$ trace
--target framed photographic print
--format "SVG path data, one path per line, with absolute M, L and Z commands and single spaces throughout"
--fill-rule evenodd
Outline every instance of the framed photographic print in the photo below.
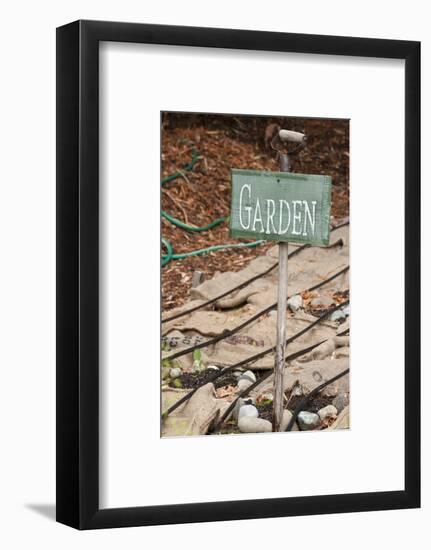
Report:
M 410 508 L 420 506 L 420 48 L 419 42 L 89 21 L 78 21 L 57 29 L 57 521 L 84 529 Z

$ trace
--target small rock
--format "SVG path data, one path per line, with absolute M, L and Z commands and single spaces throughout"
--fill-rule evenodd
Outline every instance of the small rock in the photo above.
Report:
M 248 370 L 242 374 L 240 378 L 241 379 L 249 379 L 252 383 L 256 382 L 256 377 L 252 370 Z
M 322 422 L 326 419 L 334 419 L 336 418 L 338 413 L 337 408 L 333 405 L 328 405 L 318 410 L 318 414 L 320 418 Z
M 344 408 L 348 406 L 349 402 L 349 397 L 347 393 L 342 393 L 337 396 L 333 399 L 332 404 L 337 410 L 339 414 Z
M 283 415 L 281 425 L 281 431 L 285 431 L 292 417 L 292 413 L 290 410 L 286 409 L 283 411 Z
M 170 369 L 169 374 L 170 378 L 173 379 L 180 377 L 182 373 L 182 371 L 181 369 L 177 367 L 174 367 Z
M 319 415 L 311 412 L 305 411 L 301 411 L 298 415 L 297 419 L 300 429 L 304 431 L 308 430 L 312 430 L 318 427 L 321 421 Z
M 220 369 L 220 368 L 214 365 L 208 365 L 207 368 L 209 370 L 219 371 Z
M 287 300 L 287 305 L 292 312 L 296 312 L 297 311 L 301 308 L 303 307 L 303 300 L 301 295 L 298 294 L 291 297 Z
M 269 317 L 276 317 L 277 315 L 277 311 L 275 310 L 271 310 L 268 314 Z
M 238 379 L 237 390 L 238 393 L 240 393 L 249 387 L 256 381 L 256 377 L 252 371 L 249 370 L 244 373 L 242 373 Z
M 336 310 L 329 316 L 329 320 L 332 321 L 344 321 L 345 317 L 346 319 L 346 314 L 341 310 Z
M 350 304 L 348 304 L 342 308 L 342 310 L 345 315 L 345 316 L 349 316 L 350 314 Z
M 242 433 L 259 433 L 270 432 L 272 431 L 272 427 L 271 423 L 267 420 L 248 416 L 243 416 L 238 422 L 238 427 Z
M 245 405 L 254 405 L 254 399 L 250 397 L 246 397 L 248 398 L 238 398 L 235 404 L 235 406 L 232 412 L 232 415 L 235 420 L 239 420 L 238 419 L 239 410 Z
M 244 405 L 239 408 L 238 417 L 238 422 L 241 418 L 246 417 L 252 417 L 257 418 L 259 415 L 258 411 L 256 407 L 252 405 L 247 404 L 245 405 Z
M 252 385 L 252 383 L 250 380 L 246 379 L 242 379 L 240 378 L 237 385 L 237 389 L 236 391 L 237 393 L 241 393 Z

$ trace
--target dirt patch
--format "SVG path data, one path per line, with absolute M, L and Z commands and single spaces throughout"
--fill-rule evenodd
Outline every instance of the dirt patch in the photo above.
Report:
M 183 373 L 181 376 L 170 382 L 170 387 L 179 387 L 175 380 L 179 380 L 183 389 L 194 389 L 212 381 L 216 389 L 227 386 L 237 384 L 237 378 L 230 372 L 222 375 L 213 381 L 211 380 L 217 372 L 212 369 L 207 369 L 198 373 Z
M 235 420 L 229 420 L 222 425 L 218 433 L 223 434 L 237 434 L 241 433 Z
M 334 397 L 326 397 L 319 395 L 313 399 L 309 401 L 303 410 L 316 413 L 322 408 L 332 403 Z M 293 396 L 290 400 L 288 404 L 288 408 L 292 413 L 302 400 L 304 396 Z
M 320 396 L 318 396 L 313 399 L 305 406 L 303 410 L 316 413 L 322 408 L 332 403 L 333 398 Z M 256 405 L 258 409 L 259 413 L 259 417 L 268 420 L 272 423 L 273 419 L 273 402 L 269 403 L 259 404 Z M 303 396 L 295 396 L 290 399 L 288 406 L 288 409 L 293 413 L 296 408 L 299 404 L 303 398 Z

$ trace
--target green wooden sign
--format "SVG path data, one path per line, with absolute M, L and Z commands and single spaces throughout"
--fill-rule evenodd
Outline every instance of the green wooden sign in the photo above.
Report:
M 329 242 L 329 227 L 331 196 L 331 177 L 319 175 L 308 175 L 285 172 L 270 172 L 247 170 L 232 170 L 232 195 L 230 225 L 230 234 L 234 237 L 294 242 L 326 246 Z

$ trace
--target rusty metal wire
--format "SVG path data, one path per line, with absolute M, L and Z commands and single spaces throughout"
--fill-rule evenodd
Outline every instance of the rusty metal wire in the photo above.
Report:
M 258 279 L 267 275 L 275 269 L 278 265 L 278 261 L 276 261 L 273 266 L 234 287 L 203 303 L 168 317 L 164 318 L 161 322 L 164 323 L 175 320 L 193 312 L 206 307 L 212 304 L 234 292 L 242 289 Z M 294 250 L 289 254 L 289 258 L 293 257 L 306 248 L 310 246 L 306 244 L 301 246 Z M 332 232 L 349 224 L 349 220 L 333 228 L 331 231 Z M 326 248 L 338 246 L 342 244 L 342 239 L 338 239 L 335 243 Z
M 163 359 L 172 360 L 192 352 L 196 349 L 200 349 L 214 344 L 224 339 L 232 336 L 265 314 L 277 307 L 277 302 L 274 302 L 245 321 L 233 329 L 225 331 L 219 335 L 213 338 L 185 349 L 164 357 Z M 348 265 L 333 275 L 311 287 L 302 291 L 303 292 L 310 292 L 319 288 L 343 274 L 349 270 L 349 266 Z M 336 309 L 338 309 L 337 305 Z
M 170 414 L 186 401 L 202 386 L 210 382 L 212 382 L 221 376 L 233 370 L 255 361 L 267 355 L 275 350 L 275 346 L 273 346 L 224 369 L 216 373 L 210 378 L 181 398 L 173 405 L 164 412 L 162 416 L 166 416 Z M 335 311 L 345 306 L 349 303 L 348 299 L 325 312 L 312 323 L 286 340 L 286 346 L 300 337 L 309 331 L 329 316 Z M 285 360 L 292 360 L 292 356 L 288 356 Z M 307 347 L 307 350 L 302 352 L 305 354 L 309 351 Z M 300 355 L 292 354 L 298 357 Z
M 268 378 L 273 374 L 274 370 L 273 368 L 251 385 L 242 391 L 229 406 L 223 414 L 219 421 L 213 428 L 212 432 L 218 431 L 224 422 L 229 416 L 235 407 L 236 404 L 239 399 L 244 397 Z M 300 350 L 286 357 L 285 360 L 286 363 L 294 360 L 308 353 L 314 349 L 328 340 L 329 339 L 325 339 L 318 342 Z M 339 334 L 341 336 L 346 334 L 350 331 L 347 329 Z

